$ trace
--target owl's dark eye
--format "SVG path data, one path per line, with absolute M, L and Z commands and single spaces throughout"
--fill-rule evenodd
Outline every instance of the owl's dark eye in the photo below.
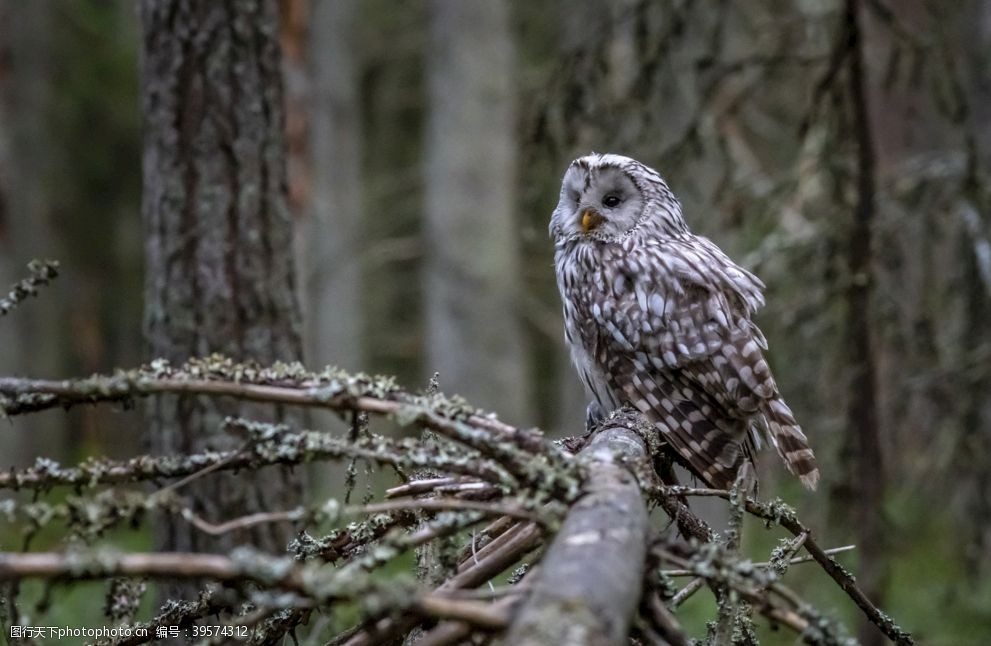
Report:
M 621 199 L 616 195 L 613 194 L 609 194 L 604 197 L 602 202 L 605 207 L 610 208 L 614 208 L 621 203 Z

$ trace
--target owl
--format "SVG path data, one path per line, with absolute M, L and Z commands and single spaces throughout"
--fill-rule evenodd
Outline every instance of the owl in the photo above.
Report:
M 559 201 L 548 226 L 555 245 L 555 272 L 564 307 L 565 337 L 578 372 L 593 401 L 605 412 L 628 405 L 641 411 L 665 440 L 675 458 L 710 487 L 726 489 L 732 485 L 738 468 L 763 438 L 772 443 L 790 471 L 812 490 L 820 478 L 816 460 L 802 431 L 780 393 L 763 354 L 768 344 L 751 317 L 763 303 L 763 284 L 756 276 L 737 265 L 710 240 L 690 233 L 679 203 L 658 172 L 631 158 L 610 154 L 593 154 L 574 160 L 564 175 Z

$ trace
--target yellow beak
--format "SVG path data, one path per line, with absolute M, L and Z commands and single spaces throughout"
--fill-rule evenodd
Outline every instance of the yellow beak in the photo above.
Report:
M 605 218 L 593 209 L 589 208 L 582 211 L 581 226 L 584 233 L 587 233 L 593 230 L 606 220 Z

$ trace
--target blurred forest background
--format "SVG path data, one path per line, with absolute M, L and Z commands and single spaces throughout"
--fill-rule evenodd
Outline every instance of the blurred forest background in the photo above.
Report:
M 828 545 L 858 544 L 852 568 L 873 598 L 926 644 L 980 644 L 991 639 L 991 28 L 990 0 L 752 0 L 562 0 L 496 1 L 282 0 L 279 5 L 289 186 L 306 365 L 395 374 L 405 387 L 421 389 L 436 370 L 444 392 L 458 393 L 514 424 L 539 426 L 561 436 L 582 431 L 586 401 L 566 357 L 546 226 L 569 160 L 590 150 L 630 155 L 658 169 L 683 202 L 688 223 L 766 281 L 768 306 L 759 314 L 780 386 L 824 464 L 821 491 L 806 495 L 779 467 L 764 470 L 761 494 L 789 498 Z M 54 378 L 104 372 L 150 359 L 142 333 L 145 277 L 141 197 L 140 22 L 133 3 L 125 0 L 0 1 L 0 286 L 15 282 L 31 257 L 58 258 L 63 274 L 51 289 L 0 324 L 0 373 Z M 132 456 L 145 450 L 134 417 L 95 406 L 13 420 L 0 436 L 1 468 L 31 464 L 39 454 L 70 463 L 89 455 Z M 803 593 L 852 622 L 857 611 L 809 579 Z M 856 11 L 861 29 L 852 35 L 844 26 L 847 11 Z

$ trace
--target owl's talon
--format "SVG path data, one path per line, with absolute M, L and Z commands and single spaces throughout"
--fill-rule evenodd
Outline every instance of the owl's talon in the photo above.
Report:
M 597 402 L 593 400 L 588 405 L 586 411 L 586 432 L 590 433 L 603 422 L 606 416 L 602 408 Z

